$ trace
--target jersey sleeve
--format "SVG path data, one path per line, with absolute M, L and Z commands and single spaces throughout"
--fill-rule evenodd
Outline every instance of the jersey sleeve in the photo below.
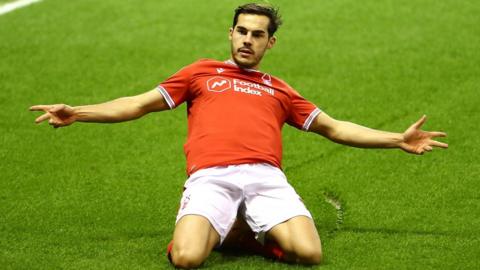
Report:
M 291 97 L 291 106 L 289 115 L 287 119 L 288 124 L 302 130 L 307 131 L 309 130 L 311 124 L 317 115 L 321 113 L 321 110 L 312 103 L 307 100 L 303 97 L 296 91 L 294 89 L 290 89 L 292 94 Z
M 162 94 L 170 108 L 173 109 L 178 106 L 182 103 L 188 100 L 189 96 L 190 88 L 190 84 L 193 71 L 193 64 L 183 68 L 161 83 L 157 86 L 157 90 Z

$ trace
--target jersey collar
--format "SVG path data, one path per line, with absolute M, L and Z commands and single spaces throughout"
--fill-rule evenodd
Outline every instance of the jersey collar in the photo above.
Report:
M 229 59 L 225 61 L 225 63 L 233 65 L 243 70 L 244 70 L 252 72 L 260 72 L 261 74 L 261 71 L 253 69 L 243 68 L 239 67 L 232 59 Z
M 245 70 L 251 72 L 255 72 L 263 74 L 263 75 L 261 78 L 266 85 L 272 86 L 271 76 L 269 74 L 261 72 L 261 71 L 253 69 L 248 69 L 239 67 L 232 59 L 228 59 L 230 60 L 226 60 L 224 63 L 232 65 L 243 70 Z

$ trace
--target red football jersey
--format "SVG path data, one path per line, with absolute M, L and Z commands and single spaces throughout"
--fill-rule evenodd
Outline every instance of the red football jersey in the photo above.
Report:
M 268 74 L 256 70 L 239 68 L 231 59 L 224 62 L 205 59 L 196 62 L 185 67 L 159 85 L 158 89 L 172 109 L 187 101 L 188 125 L 188 136 L 184 148 L 187 161 L 187 175 L 200 169 L 215 166 L 223 166 L 250 163 L 268 163 L 281 168 L 282 152 L 281 129 L 285 122 L 299 129 L 308 130 L 311 123 L 320 111 L 315 105 L 306 100 L 287 84 L 281 80 Z

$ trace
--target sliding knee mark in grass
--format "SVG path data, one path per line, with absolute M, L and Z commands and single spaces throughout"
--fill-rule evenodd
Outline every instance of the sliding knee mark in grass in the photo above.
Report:
M 336 212 L 336 226 L 334 230 L 332 231 L 334 232 L 341 229 L 342 226 L 344 221 L 344 208 L 341 201 L 338 196 L 331 192 L 325 191 L 323 194 L 326 202 L 333 206 Z

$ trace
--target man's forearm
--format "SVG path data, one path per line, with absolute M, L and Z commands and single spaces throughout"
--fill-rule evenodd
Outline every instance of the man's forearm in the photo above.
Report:
M 383 131 L 372 129 L 349 122 L 343 121 L 337 121 L 336 127 L 332 133 L 326 137 L 335 142 L 351 146 L 365 148 L 398 148 L 403 141 L 403 135 L 400 133 L 396 133 Z
M 126 121 L 135 119 L 141 117 L 144 113 L 139 105 L 135 101 L 132 97 L 124 97 L 100 104 L 80 106 L 73 107 L 75 117 L 75 121 L 85 122 L 112 123 Z

